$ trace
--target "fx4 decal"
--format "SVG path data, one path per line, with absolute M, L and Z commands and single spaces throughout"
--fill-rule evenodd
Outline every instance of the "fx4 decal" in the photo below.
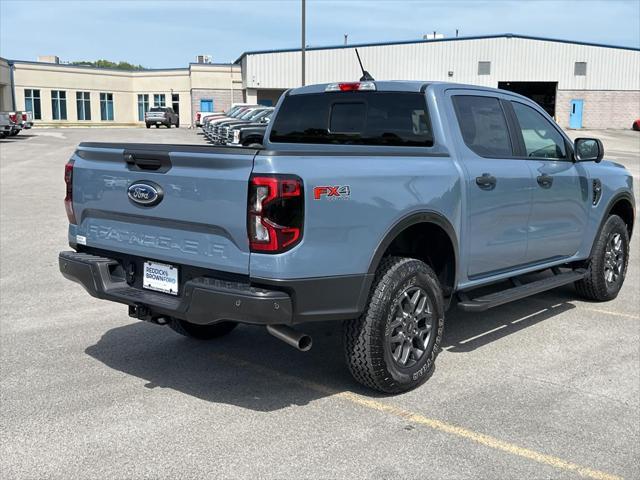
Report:
M 350 186 L 346 185 L 338 185 L 334 186 L 316 186 L 314 189 L 314 199 L 319 200 L 326 197 L 331 200 L 344 199 L 348 199 L 350 196 Z

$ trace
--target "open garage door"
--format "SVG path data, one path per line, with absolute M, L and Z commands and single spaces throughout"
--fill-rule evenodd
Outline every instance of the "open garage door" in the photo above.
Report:
M 557 82 L 498 82 L 498 88 L 511 91 L 527 97 L 539 104 L 550 115 L 555 118 L 555 108 L 556 100 Z

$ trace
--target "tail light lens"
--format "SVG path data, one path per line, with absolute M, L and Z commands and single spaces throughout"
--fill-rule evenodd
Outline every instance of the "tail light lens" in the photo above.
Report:
M 27 121 L 27 114 L 25 113 L 22 114 L 22 119 L 23 121 Z
M 9 117 L 11 122 L 15 123 L 17 122 L 17 118 L 16 114 L 10 114 Z
M 64 178 L 66 186 L 66 195 L 64 200 L 65 208 L 69 222 L 72 224 L 77 224 L 75 214 L 73 208 L 73 173 L 74 159 L 69 160 L 65 166 L 65 171 Z
M 281 253 L 292 248 L 300 242 L 302 238 L 304 221 L 304 200 L 302 180 L 298 177 L 289 175 L 260 175 L 251 177 L 249 188 L 248 211 L 248 233 L 251 252 L 272 253 Z
M 201 119 L 201 113 L 198 112 L 196 115 L 196 120 L 198 123 Z

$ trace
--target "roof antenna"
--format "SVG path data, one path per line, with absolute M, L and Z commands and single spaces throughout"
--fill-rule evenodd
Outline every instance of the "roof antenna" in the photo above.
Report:
M 360 77 L 360 81 L 375 81 L 373 77 L 365 70 L 364 69 L 362 62 L 357 49 L 355 49 L 355 52 L 361 68 L 363 74 L 361 78 Z

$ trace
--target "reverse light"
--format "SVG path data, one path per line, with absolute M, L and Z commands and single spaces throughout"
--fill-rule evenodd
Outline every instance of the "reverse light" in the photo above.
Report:
M 74 160 L 70 159 L 65 166 L 64 178 L 66 186 L 66 195 L 64 201 L 65 208 L 69 223 L 73 224 L 77 224 L 75 214 L 73 208 L 73 172 Z
M 376 86 L 374 82 L 348 82 L 346 83 L 337 83 L 329 84 L 325 89 L 326 92 L 337 91 L 376 91 Z
M 281 253 L 290 249 L 299 243 L 302 237 L 304 218 L 304 202 L 302 181 L 299 177 L 288 175 L 258 175 L 250 177 L 249 191 L 247 225 L 250 248 L 251 252 L 270 253 Z

